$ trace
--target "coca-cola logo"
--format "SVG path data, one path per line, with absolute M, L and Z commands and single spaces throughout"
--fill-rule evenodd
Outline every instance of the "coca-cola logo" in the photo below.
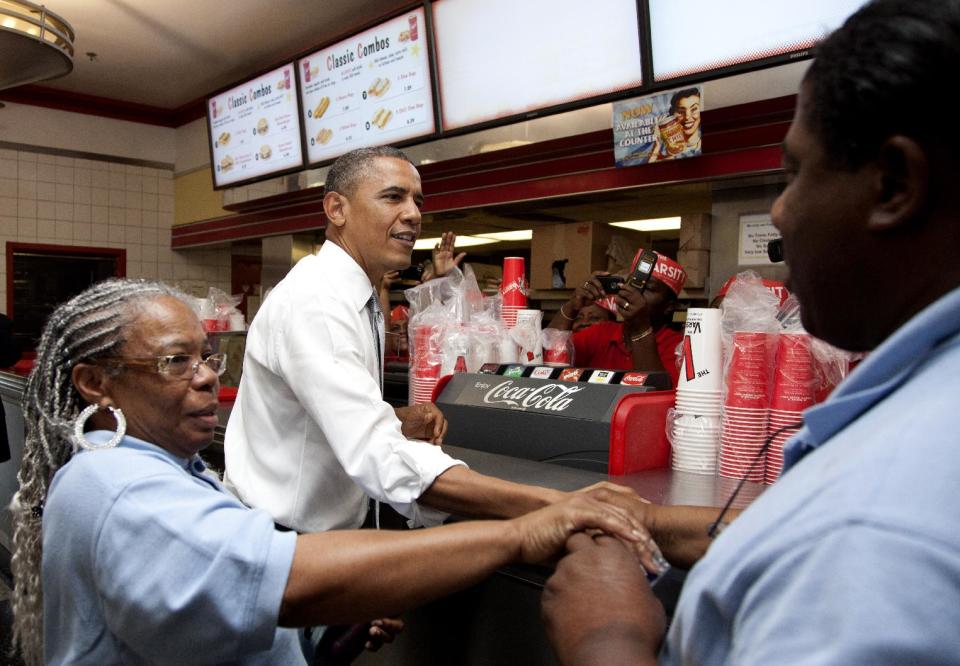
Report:
M 565 410 L 572 403 L 574 395 L 585 388 L 581 386 L 572 386 L 554 383 L 535 386 L 515 386 L 513 381 L 505 381 L 495 386 L 486 393 L 483 400 L 485 404 L 504 404 L 517 409 L 525 409 L 529 408 L 560 412 Z

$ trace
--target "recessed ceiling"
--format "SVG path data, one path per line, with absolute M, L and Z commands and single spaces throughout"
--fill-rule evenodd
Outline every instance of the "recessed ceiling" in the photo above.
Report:
M 67 20 L 76 31 L 76 54 L 74 71 L 63 78 L 40 83 L 51 88 L 169 109 L 175 109 L 305 51 L 410 4 L 399 0 L 142 0 L 48 0 L 47 7 Z M 97 54 L 92 61 L 85 55 L 88 51 Z

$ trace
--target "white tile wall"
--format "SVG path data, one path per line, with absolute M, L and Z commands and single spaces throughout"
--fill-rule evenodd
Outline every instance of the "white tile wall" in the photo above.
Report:
M 0 312 L 6 312 L 6 241 L 60 245 L 123 248 L 127 249 L 127 276 L 165 280 L 198 295 L 204 295 L 209 285 L 229 292 L 230 282 L 230 248 L 173 251 L 169 246 L 174 215 L 173 169 L 158 169 L 24 151 L 0 149 Z

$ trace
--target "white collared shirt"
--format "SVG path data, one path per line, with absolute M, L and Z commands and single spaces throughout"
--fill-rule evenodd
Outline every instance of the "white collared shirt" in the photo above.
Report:
M 248 332 L 241 384 L 225 435 L 226 476 L 246 504 L 269 511 L 277 522 L 303 533 L 360 527 L 367 511 L 367 496 L 386 503 L 418 524 L 435 524 L 445 516 L 415 503 L 441 473 L 459 462 L 431 444 L 405 438 L 392 407 L 382 400 L 378 380 L 379 366 L 366 304 L 374 290 L 367 275 L 342 248 L 327 241 L 316 256 L 310 255 L 300 260 L 264 301 Z

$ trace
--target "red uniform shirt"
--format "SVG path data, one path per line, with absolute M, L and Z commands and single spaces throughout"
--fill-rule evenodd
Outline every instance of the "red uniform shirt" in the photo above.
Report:
M 606 369 L 633 370 L 633 363 L 631 353 L 623 341 L 623 324 L 618 322 L 600 322 L 578 332 L 572 336 L 575 350 L 575 362 L 578 367 L 588 367 Z M 666 371 L 670 374 L 674 387 L 678 384 L 679 372 L 676 363 L 676 349 L 683 339 L 683 334 L 665 326 L 656 332 L 655 339 L 659 356 Z

